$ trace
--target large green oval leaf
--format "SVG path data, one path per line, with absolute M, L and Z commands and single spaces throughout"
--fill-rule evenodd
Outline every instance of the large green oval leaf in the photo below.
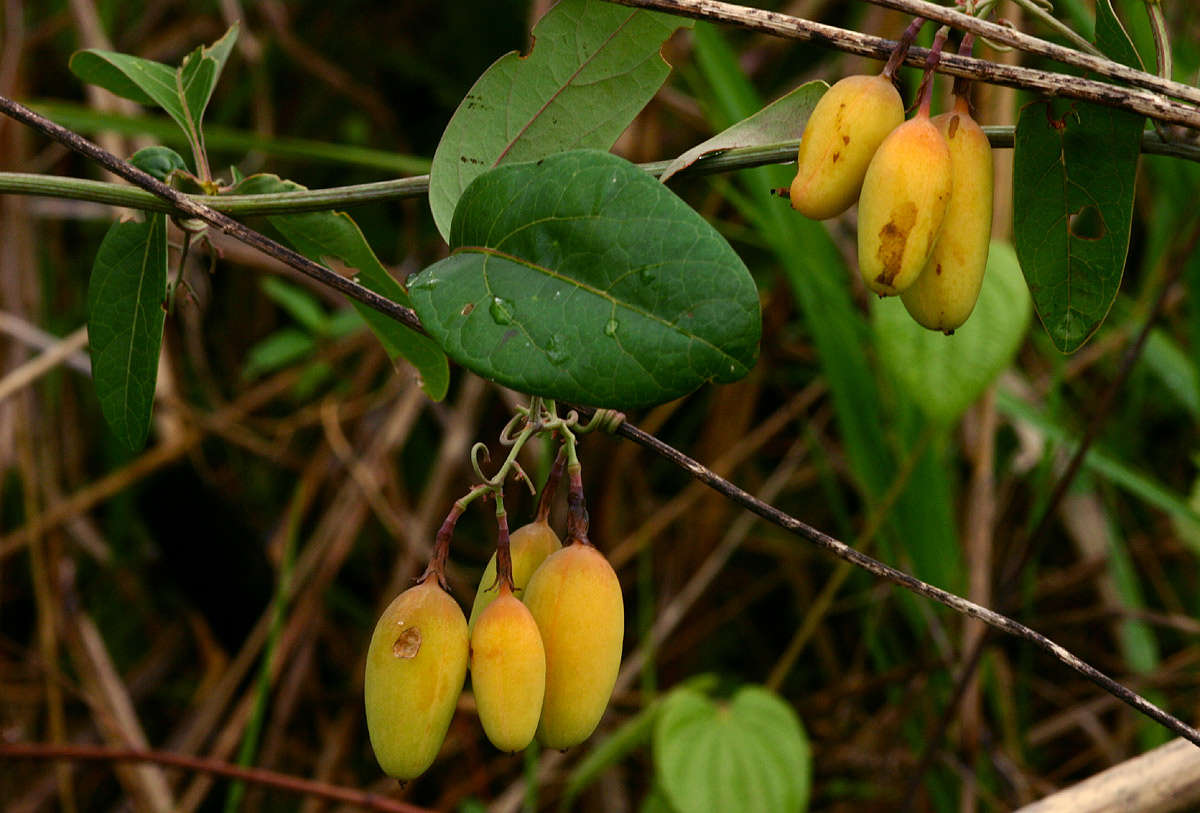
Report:
M 437 148 L 430 172 L 429 202 L 438 229 L 447 240 L 454 210 L 461 194 L 474 178 L 500 163 L 534 160 L 562 150 L 578 148 L 609 148 L 665 81 L 670 68 L 658 53 L 664 41 L 679 27 L 691 27 L 691 21 L 674 16 L 622 7 L 599 0 L 561 0 L 533 27 L 534 46 L 526 57 L 510 52 L 491 65 L 472 87 L 449 122 Z
M 746 375 L 756 360 L 761 321 L 757 290 L 743 262 L 711 225 L 653 177 L 619 157 L 598 150 L 564 152 L 533 163 L 504 165 L 480 177 L 464 192 L 451 226 L 451 256 L 423 270 L 409 285 L 413 305 L 426 328 L 456 362 L 481 375 L 523 392 L 596 406 L 626 409 L 658 403 L 686 394 L 709 380 L 728 382 Z
M 807 738 L 793 709 L 775 695 L 759 686 L 744 686 L 727 705 L 718 705 L 694 689 L 677 690 L 667 699 L 657 721 L 653 738 L 656 779 L 672 808 L 680 813 L 727 813 L 731 811 L 774 811 L 792 813 L 806 809 L 810 786 L 811 756 Z
M 949 336 L 922 327 L 911 318 L 898 297 L 878 299 L 872 303 L 871 313 L 878 351 L 882 363 L 927 415 L 939 422 L 949 423 L 957 419 L 983 391 L 1011 362 L 1026 332 L 1031 316 L 1030 298 L 1013 250 L 1007 243 L 993 242 L 990 248 L 983 286 L 975 309 L 965 324 Z

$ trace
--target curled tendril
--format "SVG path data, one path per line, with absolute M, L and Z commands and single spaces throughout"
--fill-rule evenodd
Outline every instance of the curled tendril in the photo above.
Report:
M 505 446 L 513 446 L 517 439 L 514 433 L 519 425 L 529 420 L 527 412 L 523 413 L 519 410 L 508 422 L 500 433 L 499 442 Z
M 599 429 L 609 434 L 613 434 L 626 419 L 625 413 L 612 409 L 597 409 L 589 421 L 576 429 L 580 433 L 587 433 Z
M 471 448 L 470 453 L 471 465 L 478 479 L 482 482 L 488 482 L 489 478 L 484 475 L 479 458 L 482 453 L 484 463 L 490 462 L 490 452 L 486 444 L 482 442 L 477 442 Z
M 525 482 L 533 496 L 537 496 L 537 488 L 518 461 L 513 461 L 513 468 L 517 477 Z

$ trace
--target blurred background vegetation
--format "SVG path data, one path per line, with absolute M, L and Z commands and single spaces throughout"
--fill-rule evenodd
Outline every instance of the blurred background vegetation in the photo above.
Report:
M 378 611 L 423 568 L 437 524 L 470 484 L 467 450 L 476 439 L 494 443 L 516 396 L 457 370 L 448 400 L 430 404 L 408 368 L 395 368 L 341 299 L 240 245 L 213 234 L 219 257 L 194 252 L 186 274 L 191 290 L 168 321 L 151 443 L 132 456 L 110 438 L 99 414 L 81 337 L 91 259 L 115 212 L 101 204 L 9 195 L 0 197 L 0 729 L 3 740 L 145 746 L 227 760 L 382 793 L 440 809 L 556 809 L 572 766 L 661 692 L 698 673 L 716 674 L 720 690 L 765 682 L 797 710 L 813 746 L 813 810 L 893 809 L 910 797 L 915 810 L 1010 810 L 1165 741 L 1163 731 L 1030 647 L 993 636 L 959 699 L 955 682 L 980 630 L 960 617 L 849 570 L 777 528 L 754 521 L 671 466 L 614 437 L 588 437 L 581 451 L 595 542 L 610 555 L 627 591 L 627 655 L 641 653 L 592 742 L 535 772 L 536 755 L 502 756 L 485 741 L 465 695 L 439 761 L 404 791 L 380 775 L 367 742 L 361 706 L 362 657 Z M 728 236 L 759 282 L 765 317 L 760 363 L 750 376 L 629 418 L 795 516 L 927 580 L 1013 615 L 1194 724 L 1200 699 L 1200 525 L 1194 493 L 1200 400 L 1199 252 L 1194 251 L 1200 166 L 1144 156 L 1123 291 L 1101 331 L 1075 356 L 1058 355 L 1035 321 L 1009 371 L 953 426 L 932 424 L 879 364 L 864 290 L 855 270 L 853 212 L 822 225 L 804 220 L 767 192 L 788 182 L 787 166 L 681 179 L 672 186 Z M 125 155 L 175 136 L 157 116 L 80 84 L 66 66 L 76 48 L 107 48 L 172 63 L 241 19 L 241 36 L 206 115 L 214 173 L 270 171 L 316 189 L 424 172 L 446 122 L 476 77 L 505 51 L 528 48 L 528 31 L 548 2 L 379 3 L 5 0 L 0 90 Z M 873 63 L 818 48 L 699 24 L 664 48 L 675 73 L 614 149 L 635 162 L 671 158 L 800 83 L 878 69 Z M 0 765 L 0 796 L 9 810 L 319 810 L 328 805 L 186 771 L 13 760 Z M 400 280 L 446 253 L 423 198 L 352 210 L 377 254 Z M 1098 410 L 1171 267 L 1185 267 L 1135 367 L 1104 416 L 1094 451 L 1030 548 L 1025 546 L 1074 445 Z M 89 163 L 8 120 L 0 121 L 0 169 L 101 178 Z M 651 749 L 639 744 L 573 803 L 580 810 L 638 810 L 651 787 Z M 474 507 L 460 523 L 452 553 L 453 590 L 466 606 L 495 539 L 490 509 Z M 894 39 L 908 20 L 864 3 L 797 0 L 763 6 Z M 1178 80 L 1194 83 L 1200 60 L 1200 10 L 1182 2 L 1168 7 Z M 978 118 L 984 125 L 1013 124 L 1021 94 L 978 87 Z M 1116 2 L 1150 66 L 1154 50 L 1142 1 Z M 997 151 L 997 238 L 1009 234 L 1009 152 Z M 1059 0 L 1059 17 L 1089 35 L 1094 13 L 1086 0 Z M 531 518 L 533 499 L 510 488 L 510 523 Z M 1055 38 L 1011 3 L 1002 14 L 1027 31 Z M 46 348 L 61 350 L 62 363 L 28 376 Z M 1039 61 L 979 45 L 977 55 L 1038 65 Z M 535 449 L 525 466 L 544 476 L 549 460 Z

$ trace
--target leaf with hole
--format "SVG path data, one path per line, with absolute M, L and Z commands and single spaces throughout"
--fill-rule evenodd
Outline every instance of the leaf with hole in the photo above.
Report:
M 621 158 L 598 150 L 564 152 L 537 162 L 504 165 L 480 177 L 466 190 L 456 211 L 450 239 L 451 256 L 425 269 L 410 282 L 413 304 L 425 327 L 455 361 L 483 376 L 523 392 L 590 405 L 623 409 L 654 404 L 684 395 L 708 381 L 728 382 L 746 375 L 755 363 L 761 327 L 758 293 L 745 265 L 720 234 L 688 205 L 650 175 Z
M 324 211 L 271 216 L 267 219 L 296 250 L 315 262 L 337 269 L 342 266 L 365 287 L 406 307 L 411 307 L 409 295 L 403 286 L 392 277 L 376 256 L 355 221 L 345 212 Z M 434 401 L 444 398 L 449 386 L 449 370 L 445 355 L 434 341 L 357 301 L 351 301 L 354 307 L 368 324 L 391 358 L 404 357 L 419 372 L 422 388 Z M 272 174 L 263 173 L 247 177 L 231 190 L 231 194 L 248 195 L 298 191 L 306 187 Z
M 118 222 L 110 227 L 99 247 L 88 284 L 88 332 L 94 382 L 102 413 L 117 439 L 130 450 L 138 450 L 144 445 L 149 431 L 165 317 L 163 305 L 166 294 L 167 264 L 167 215 L 155 214 L 142 221 Z
M 1135 182 L 1143 118 L 1127 112 L 1084 103 L 1046 100 L 1024 106 L 1016 128 L 1013 177 L 1013 233 L 1015 248 L 1039 317 L 1058 350 L 1069 353 L 1079 348 L 1103 322 L 1119 290 L 1129 241 Z
M 449 239 L 452 217 L 460 196 L 474 178 L 503 162 L 523 162 L 573 148 L 609 148 L 664 83 L 670 68 L 658 53 L 663 43 L 678 27 L 690 27 L 692 22 L 672 16 L 618 6 L 598 0 L 559 0 L 533 28 L 534 45 L 527 56 L 511 52 L 493 63 L 473 85 L 449 122 L 438 145 L 430 172 L 429 203 L 441 236 Z
M 1013 177 L 1013 240 L 1038 314 L 1055 346 L 1062 352 L 1073 352 L 1085 343 L 1104 320 L 1119 290 L 1129 243 L 1135 181 L 1145 118 L 1132 113 L 1083 102 L 1042 100 L 1022 108 L 1015 133 Z M 1097 2 L 1096 41 L 1101 50 L 1129 66 L 1142 66 L 1136 51 L 1108 0 Z
M 143 105 L 157 105 L 167 112 L 186 135 L 195 156 L 198 171 L 205 167 L 204 144 L 201 123 L 206 106 L 238 35 L 238 27 L 236 23 L 214 44 L 197 48 L 185 57 L 181 65 L 176 68 L 155 61 L 120 53 L 95 49 L 89 49 L 77 52 L 71 57 L 69 67 L 79 78 Z
M 786 702 L 760 686 L 744 686 L 726 703 L 717 703 L 692 689 L 676 690 L 667 698 L 656 722 L 653 738 L 655 776 L 664 796 L 677 813 L 721 813 L 734 810 L 772 811 L 779 813 L 797 813 L 806 809 L 810 789 L 811 755 L 807 737 L 796 714 Z

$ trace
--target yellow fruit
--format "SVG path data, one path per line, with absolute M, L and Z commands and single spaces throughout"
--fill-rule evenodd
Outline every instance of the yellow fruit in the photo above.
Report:
M 824 94 L 811 113 L 802 136 L 797 158 L 797 174 L 789 189 L 792 207 L 812 219 L 824 219 L 836 216 L 850 207 L 858 197 L 868 165 L 876 150 L 887 135 L 904 121 L 904 105 L 891 80 L 881 75 L 856 75 L 839 80 Z
M 469 647 L 466 619 L 457 602 L 432 578 L 401 593 L 389 604 L 378 621 L 369 646 L 365 672 L 364 697 L 369 736 L 377 759 L 384 772 L 403 781 L 422 774 L 433 763 L 448 730 L 465 678 Z
M 532 741 L 539 722 L 546 682 L 546 661 L 544 647 L 537 624 L 527 607 L 504 584 L 498 597 L 479 614 L 471 634 L 471 664 L 472 686 L 480 721 L 489 740 L 502 751 L 513 752 L 522 750 Z
M 535 572 L 528 583 L 524 599 L 540 630 L 546 653 L 546 686 L 537 738 L 544 746 L 564 749 L 582 742 L 594 731 L 608 704 L 619 671 L 624 631 L 623 599 L 618 578 L 603 554 L 589 544 L 575 542 L 549 556 Z
M 951 157 L 945 139 L 926 113 L 921 112 L 894 130 L 882 143 L 870 162 L 863 185 L 858 208 L 858 254 L 860 271 L 868 287 L 881 296 L 898 294 L 913 284 L 925 265 L 939 236 L 952 185 Z
M 974 308 L 981 288 L 988 255 L 993 210 L 993 168 L 991 148 L 986 135 L 970 115 L 966 100 L 959 96 L 954 110 L 931 119 L 946 138 L 951 158 L 953 189 L 946 209 L 942 231 L 933 252 L 916 282 L 900 295 L 905 307 L 917 322 L 930 329 L 951 332 L 965 322 Z
M 516 596 L 521 599 L 530 577 L 547 556 L 561 548 L 561 542 L 555 533 L 545 521 L 534 521 L 514 531 L 510 537 L 510 548 L 512 563 L 513 590 Z M 469 619 L 469 627 L 473 629 L 480 612 L 499 595 L 499 585 L 496 575 L 496 557 L 494 553 L 486 566 L 481 578 Z

